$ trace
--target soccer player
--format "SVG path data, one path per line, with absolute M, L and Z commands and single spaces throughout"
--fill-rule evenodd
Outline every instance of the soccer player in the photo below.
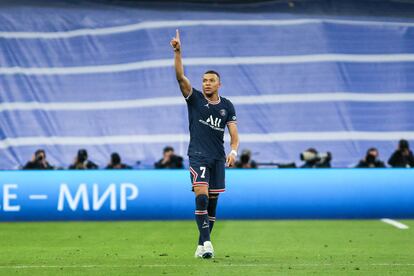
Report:
M 179 31 L 176 29 L 176 36 L 172 39 L 170 43 L 174 50 L 174 56 L 176 76 L 181 91 L 187 103 L 190 135 L 190 141 L 188 150 L 188 154 L 190 163 L 190 175 L 196 203 L 195 216 L 199 232 L 199 242 L 195 253 L 195 257 L 206 258 L 214 258 L 214 251 L 210 238 L 210 234 L 214 226 L 217 203 L 219 194 L 225 191 L 225 166 L 234 166 L 237 155 L 237 151 L 239 143 L 235 110 L 233 105 L 228 99 L 219 96 L 218 91 L 221 85 L 219 73 L 212 71 L 208 71 L 203 75 L 202 82 L 202 92 L 193 88 L 188 79 L 184 74 L 184 70 L 182 62 L 181 45 Z M 226 124 L 227 125 L 231 139 L 230 145 L 232 149 L 226 158 L 224 147 L 224 133 Z

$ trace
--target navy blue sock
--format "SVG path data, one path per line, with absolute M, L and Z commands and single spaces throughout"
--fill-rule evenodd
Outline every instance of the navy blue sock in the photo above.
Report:
M 208 209 L 209 223 L 210 232 L 211 234 L 216 218 L 216 211 L 218 199 L 218 194 L 212 194 L 211 196 L 210 194 L 209 201 Z
M 200 234 L 199 245 L 201 241 L 201 245 L 202 244 L 206 241 L 210 241 L 210 233 L 209 224 L 208 213 L 207 209 L 209 200 L 207 195 L 203 194 L 201 195 L 196 196 L 196 207 L 195 216 L 197 224 Z
M 216 213 L 217 204 L 218 200 L 218 194 L 210 194 L 207 211 L 208 209 L 209 224 L 209 228 L 211 234 L 214 225 Z M 203 242 L 200 234 L 199 239 L 199 245 L 203 245 Z

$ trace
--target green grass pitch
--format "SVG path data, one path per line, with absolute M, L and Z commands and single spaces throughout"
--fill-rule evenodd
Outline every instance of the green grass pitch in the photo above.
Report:
M 0 223 L 0 275 L 196 275 L 294 275 L 298 274 L 331 275 L 347 275 L 357 273 L 364 275 L 414 275 L 414 220 L 401 220 L 410 228 L 406 230 L 401 230 L 377 220 L 348 220 L 336 221 L 305 220 L 301 221 L 217 221 L 213 232 L 212 239 L 217 258 L 210 260 L 195 259 L 193 255 L 196 247 L 197 235 L 196 223 L 192 221 L 98 222 L 19 223 Z

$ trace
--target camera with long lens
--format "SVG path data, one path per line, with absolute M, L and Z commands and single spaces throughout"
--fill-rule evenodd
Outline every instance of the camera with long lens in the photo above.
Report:
M 36 151 L 35 154 L 35 161 L 38 162 L 42 162 L 45 158 L 45 154 L 44 150 L 40 149 Z
M 43 161 L 44 159 L 44 155 L 42 154 L 38 154 L 36 157 L 36 161 L 39 162 Z
M 312 163 L 318 165 L 328 165 L 332 158 L 332 154 L 330 152 L 326 152 L 320 153 L 313 149 L 310 149 L 305 151 L 300 154 L 300 159 L 305 162 L 310 163 Z
M 373 164 L 373 163 L 377 162 L 377 156 L 376 156 L 372 154 L 367 154 L 366 158 L 366 162 L 369 164 Z
M 82 149 L 81 148 L 78 152 L 78 154 L 77 158 L 79 163 L 83 163 L 88 159 L 88 155 L 86 150 Z
M 242 154 L 240 157 L 240 162 L 243 164 L 248 164 L 250 160 L 250 155 L 248 154 Z

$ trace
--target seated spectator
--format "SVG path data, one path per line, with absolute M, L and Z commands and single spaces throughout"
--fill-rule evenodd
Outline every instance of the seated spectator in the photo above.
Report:
M 332 156 L 330 152 L 322 153 L 318 153 L 316 149 L 312 148 L 308 149 L 302 153 L 300 155 L 301 160 L 306 162 L 299 168 L 330 168 L 331 166 L 330 162 L 332 158 Z
M 385 168 L 385 165 L 383 161 L 379 160 L 379 153 L 377 149 L 375 148 L 369 148 L 367 152 L 365 158 L 361 160 L 360 161 L 356 167 L 357 168 Z
M 38 149 L 34 154 L 31 161 L 27 162 L 25 166 L 22 168 L 25 170 L 50 170 L 54 169 L 54 167 L 50 165 L 46 159 L 46 154 L 44 150 L 42 149 Z
M 132 169 L 132 167 L 122 163 L 121 160 L 121 158 L 119 154 L 115 152 L 111 154 L 111 160 L 109 164 L 107 165 L 106 169 Z
M 244 149 L 241 154 L 240 156 L 240 160 L 236 162 L 235 167 L 238 168 L 257 168 L 257 163 L 253 160 L 251 160 L 251 151 L 247 149 Z
M 398 149 L 392 154 L 388 161 L 388 164 L 393 167 L 408 168 L 413 168 L 414 166 L 414 157 L 412 152 L 409 147 L 409 142 L 403 139 L 399 141 Z
M 88 154 L 86 150 L 84 149 L 80 149 L 78 152 L 74 162 L 72 165 L 70 165 L 69 169 L 81 170 L 94 169 L 98 169 L 98 166 L 94 163 L 92 161 L 88 160 Z
M 165 168 L 172 169 L 180 169 L 184 168 L 183 163 L 183 158 L 180 156 L 174 154 L 174 150 L 172 147 L 168 146 L 164 148 L 163 153 L 163 158 L 158 161 L 154 165 L 156 169 L 167 169 Z

